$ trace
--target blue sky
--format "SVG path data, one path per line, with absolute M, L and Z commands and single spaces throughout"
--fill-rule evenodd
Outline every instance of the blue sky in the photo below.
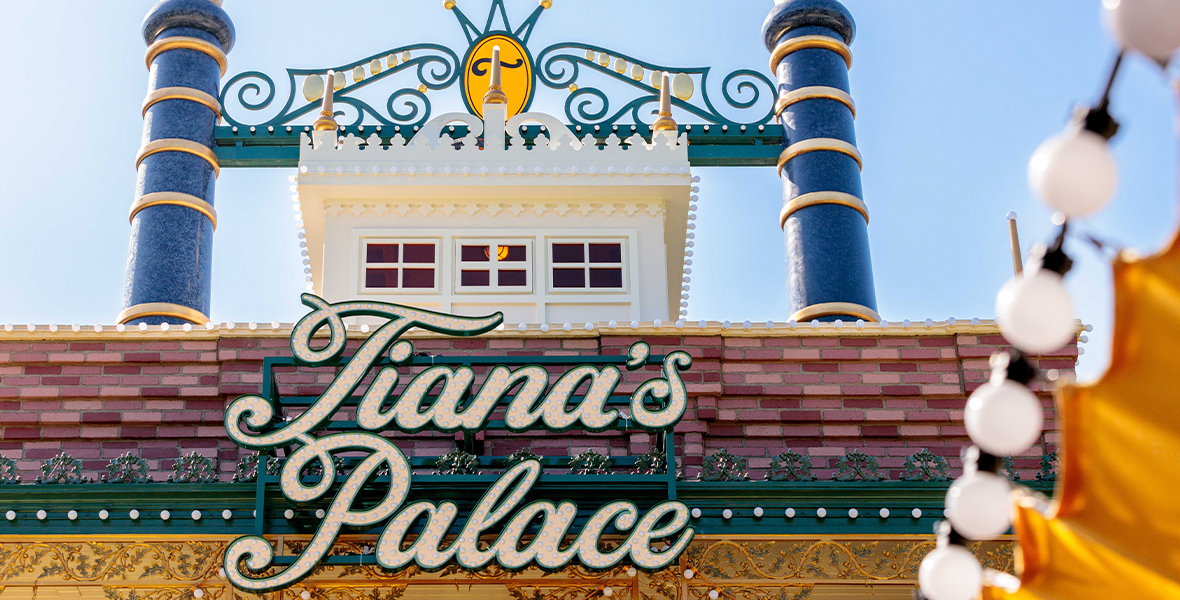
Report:
M 863 188 L 872 216 L 870 234 L 880 313 L 889 320 L 992 317 L 995 293 L 1011 272 L 1005 213 L 1017 211 L 1025 248 L 1050 235 L 1049 212 L 1030 195 L 1024 176 L 1028 158 L 1041 141 L 1061 128 L 1072 106 L 1096 98 L 1115 49 L 1102 24 L 1100 2 L 1072 0 L 953 2 L 942 0 L 845 0 L 858 23 L 850 85 L 857 104 L 857 139 L 864 159 Z M 8 83 L 0 107 L 10 133 L 0 148 L 4 186 L 0 194 L 0 323 L 112 323 L 119 310 L 129 231 L 127 212 L 134 191 L 134 158 L 141 136 L 140 107 L 147 84 L 139 26 L 152 1 L 98 2 L 44 0 L 6 5 L 6 28 L 0 42 Z M 228 73 L 258 69 L 280 78 L 285 67 L 319 68 L 345 63 L 407 43 L 440 42 L 461 53 L 467 45 L 454 18 L 435 0 L 339 0 L 326 14 L 321 0 L 226 0 L 239 35 Z M 776 223 L 782 195 L 773 168 L 702 169 L 690 319 L 786 320 L 783 237 Z M 554 0 L 529 41 L 533 52 L 559 41 L 587 42 L 660 64 L 765 70 L 768 57 L 758 33 L 771 2 L 748 0 Z M 295 321 L 301 314 L 302 273 L 286 171 L 225 169 L 217 183 L 218 230 L 215 239 L 212 317 L 219 321 Z M 1176 104 L 1159 69 L 1136 57 L 1125 65 L 1114 94 L 1113 113 L 1124 125 L 1113 145 L 1122 178 L 1113 204 L 1079 228 L 1148 253 L 1165 243 L 1177 220 Z M 1105 258 L 1087 247 L 1076 247 L 1069 283 L 1081 319 L 1095 325 L 1079 368 L 1084 377 L 1100 373 L 1108 354 L 1110 315 L 1109 270 Z M 541 90 L 532 109 L 561 114 L 562 93 Z M 436 111 L 460 107 L 458 86 L 433 94 Z M 490 0 L 459 0 L 459 7 L 481 25 Z M 536 6 L 530 0 L 507 0 L 511 18 L 518 23 Z

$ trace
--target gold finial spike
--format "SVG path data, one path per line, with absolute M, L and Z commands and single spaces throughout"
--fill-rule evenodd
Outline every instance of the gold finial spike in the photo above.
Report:
M 652 129 L 657 132 L 662 131 L 677 132 L 677 125 L 672 116 L 671 110 L 670 89 L 671 87 L 669 75 L 663 72 L 661 81 L 660 94 L 660 106 L 657 119 L 653 125 Z
M 334 131 L 338 129 L 338 125 L 334 118 L 333 104 L 335 72 L 330 69 L 327 74 L 323 97 L 322 106 L 319 116 L 313 125 L 313 129 L 317 131 Z
M 502 89 L 501 84 L 501 76 L 500 49 L 498 45 L 493 47 L 490 69 L 490 83 L 489 88 L 482 100 L 484 104 L 507 104 L 507 98 Z
M 1014 271 L 1014 275 L 1018 277 L 1022 276 L 1023 270 L 1022 260 L 1016 218 L 1016 213 L 1010 211 L 1007 215 L 1010 237 L 1010 241 Z

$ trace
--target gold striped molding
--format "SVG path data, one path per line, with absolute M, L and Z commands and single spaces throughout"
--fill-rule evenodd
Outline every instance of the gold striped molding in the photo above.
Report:
M 880 316 L 876 311 L 866 306 L 854 303 L 842 302 L 828 302 L 811 305 L 795 312 L 789 319 L 798 322 L 802 322 L 827 316 L 844 315 L 861 319 L 870 322 L 880 322 Z
M 196 155 L 208 161 L 213 167 L 215 174 L 219 175 L 220 168 L 218 160 L 213 150 L 197 142 L 181 138 L 165 138 L 152 141 L 141 147 L 137 154 L 135 164 L 136 170 L 146 157 L 156 153 L 170 151 L 184 152 Z
M 795 103 L 805 100 L 818 98 L 835 100 L 847 106 L 855 119 L 856 110 L 853 99 L 848 93 L 835 87 L 825 86 L 806 86 L 780 95 L 776 101 L 774 113 L 777 118 L 787 107 Z
M 860 212 L 868 225 L 869 219 L 867 206 L 861 199 L 848 193 L 831 191 L 821 191 L 803 194 L 794 198 L 784 205 L 780 213 L 780 229 L 785 227 L 785 222 L 791 214 L 805 207 L 823 204 L 835 204 L 849 207 Z
M 855 146 L 845 141 L 833 138 L 812 138 L 791 144 L 781 152 L 777 162 L 777 170 L 781 175 L 781 171 L 788 161 L 797 156 L 805 153 L 817 151 L 832 151 L 845 154 L 853 158 L 863 170 L 863 165 L 860 153 Z
M 146 116 L 146 111 L 157 102 L 173 99 L 184 99 L 199 103 L 211 109 L 219 118 L 223 112 L 219 101 L 211 95 L 198 89 L 186 87 L 164 87 L 149 93 L 142 103 L 142 114 Z
M 219 64 L 221 77 L 225 76 L 228 64 L 226 54 L 215 44 L 199 38 L 184 36 L 178 36 L 158 39 L 147 48 L 145 56 L 145 64 L 150 71 L 153 59 L 161 53 L 173 49 L 186 49 L 199 51 L 213 58 Z
M 205 215 L 211 222 L 215 232 L 217 224 L 216 211 L 212 205 L 197 196 L 179 192 L 153 192 L 137 198 L 130 207 L 129 221 L 133 221 L 136 214 L 140 211 L 151 206 L 164 205 L 176 205 L 190 208 Z
M 831 50 L 842 56 L 848 68 L 851 68 L 852 56 L 850 48 L 841 40 L 823 35 L 806 35 L 781 41 L 772 53 L 770 60 L 770 69 L 772 73 L 777 73 L 777 67 L 779 63 L 785 56 L 798 50 L 809 48 L 819 48 Z
M 120 312 L 117 318 L 117 323 L 124 324 L 138 318 L 158 316 L 173 317 L 187 320 L 195 324 L 203 325 L 209 321 L 207 316 L 193 308 L 173 303 L 161 302 L 150 302 L 131 306 Z

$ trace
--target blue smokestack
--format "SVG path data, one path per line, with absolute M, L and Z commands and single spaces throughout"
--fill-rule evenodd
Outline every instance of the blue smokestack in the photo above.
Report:
M 216 220 L 214 192 L 219 166 L 212 148 L 214 131 L 222 109 L 218 100 L 220 81 L 226 69 L 226 54 L 231 50 L 235 35 L 229 15 L 213 0 L 163 0 L 146 15 L 142 29 L 147 49 L 146 60 L 149 72 L 148 94 L 144 102 L 144 122 L 142 145 L 135 160 L 138 173 L 135 196 L 131 209 L 131 236 L 120 323 L 205 323 L 210 311 L 212 241 Z
M 788 0 L 778 3 L 765 20 L 762 31 L 764 43 L 772 55 L 770 63 L 780 87 L 775 110 L 784 131 L 783 148 L 777 165 L 783 184 L 784 206 L 779 219 L 785 237 L 790 318 L 799 321 L 878 320 L 867 231 L 868 215 L 861 188 L 861 158 L 855 146 L 854 119 L 855 107 L 849 92 L 848 76 L 855 26 L 849 11 L 835 0 Z

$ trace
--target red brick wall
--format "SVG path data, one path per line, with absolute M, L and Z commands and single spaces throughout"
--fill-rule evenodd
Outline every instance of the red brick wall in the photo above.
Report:
M 876 457 L 890 478 L 898 478 L 905 457 L 925 447 L 957 467 L 960 448 L 968 442 L 961 420 L 965 397 L 989 376 L 988 357 L 1005 346 L 993 326 L 939 326 L 931 328 L 892 326 L 886 330 L 786 329 L 768 331 L 710 328 L 703 331 L 665 329 L 618 332 L 526 334 L 500 332 L 476 339 L 417 337 L 414 348 L 433 354 L 577 355 L 620 354 L 640 338 L 652 344 L 654 354 L 683 348 L 695 358 L 692 369 L 683 375 L 691 396 L 689 411 L 677 428 L 678 454 L 687 477 L 695 477 L 705 455 L 724 449 L 748 458 L 752 477 L 761 478 L 772 457 L 790 448 L 809 456 L 821 479 L 830 478 L 835 459 L 856 448 Z M 192 451 L 219 459 L 224 479 L 233 474 L 240 451 L 224 436 L 223 408 L 237 395 L 261 392 L 263 357 L 291 354 L 285 331 L 247 331 L 237 330 L 105 333 L 29 331 L 0 332 L 0 455 L 17 460 L 26 482 L 36 477 L 41 461 L 64 451 L 82 460 L 90 478 L 99 476 L 109 459 L 129 451 L 148 459 L 154 479 L 165 480 L 176 457 Z M 527 446 L 540 455 L 570 455 L 589 448 L 618 456 L 648 451 L 652 438 L 643 432 L 589 434 L 481 433 L 488 454 L 503 455 Z M 333 369 L 283 368 L 277 375 L 282 394 L 318 395 L 333 377 Z M 398 434 L 399 445 L 412 455 L 438 456 L 454 448 L 456 435 Z M 1015 461 L 1027 479 L 1037 467 L 1041 453 L 1052 450 L 1057 442 L 1051 396 L 1039 386 L 1046 409 L 1045 442 Z M 1074 345 L 1036 361 L 1040 367 L 1072 374 L 1078 349 Z M 628 393 L 652 374 L 642 371 L 626 374 L 618 393 Z

